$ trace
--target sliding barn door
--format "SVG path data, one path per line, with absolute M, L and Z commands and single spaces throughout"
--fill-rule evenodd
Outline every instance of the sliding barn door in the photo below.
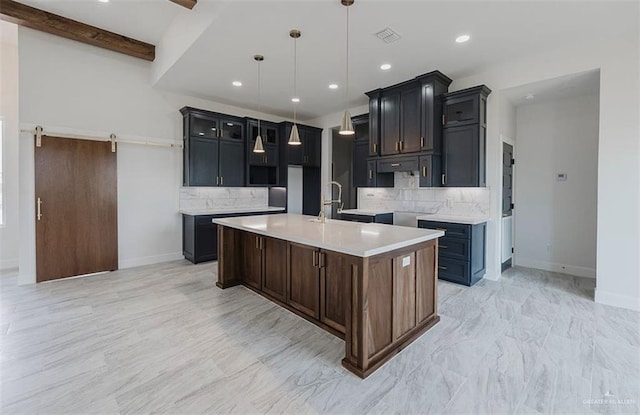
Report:
M 111 143 L 105 142 L 42 136 L 41 147 L 35 147 L 36 242 L 36 273 L 38 282 L 73 276 L 118 269 L 117 239 L 117 194 L 116 153 L 111 151 Z

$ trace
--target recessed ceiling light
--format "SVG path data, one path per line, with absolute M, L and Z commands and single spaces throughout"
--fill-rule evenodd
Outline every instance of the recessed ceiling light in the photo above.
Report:
M 108 0 L 98 0 L 99 2 L 103 3 L 107 3 L 110 1 Z
M 296 103 L 300 102 L 300 98 L 296 97 L 291 98 L 291 101 L 295 103 Z
M 233 80 L 232 85 L 237 87 L 242 86 L 242 82 L 238 81 L 234 81 Z
M 381 70 L 389 70 L 391 67 L 391 65 L 387 63 L 386 64 L 382 64 L 380 67 Z
M 525 95 L 525 99 L 530 100 L 534 98 L 536 96 L 532 93 L 527 93 L 529 94 Z
M 338 89 L 338 85 L 334 83 L 335 84 L 330 84 L 329 87 L 331 89 Z
M 469 35 L 462 35 L 460 36 L 459 36 L 455 39 L 456 43 L 464 43 L 471 39 Z

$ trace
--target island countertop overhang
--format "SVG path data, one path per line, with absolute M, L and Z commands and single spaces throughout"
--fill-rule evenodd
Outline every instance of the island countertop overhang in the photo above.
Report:
M 316 217 L 293 214 L 277 214 L 265 216 L 249 216 L 233 218 L 224 218 L 214 219 L 214 223 L 225 226 L 261 235 L 280 239 L 359 257 L 370 257 L 431 240 L 444 236 L 443 231 L 370 223 L 364 223 L 327 219 L 325 223 L 315 221 Z

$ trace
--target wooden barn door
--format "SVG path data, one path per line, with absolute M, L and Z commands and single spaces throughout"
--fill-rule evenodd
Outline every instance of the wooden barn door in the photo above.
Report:
M 105 142 L 42 136 L 41 146 L 35 148 L 36 241 L 36 274 L 38 282 L 117 269 L 118 265 L 117 236 L 117 194 L 116 153 L 111 151 L 111 142 Z

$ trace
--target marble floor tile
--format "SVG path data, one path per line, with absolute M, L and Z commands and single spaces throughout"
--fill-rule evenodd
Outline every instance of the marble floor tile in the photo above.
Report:
M 545 413 L 638 413 L 640 366 L 640 314 L 593 303 L 594 280 L 517 267 L 507 270 L 500 281 L 481 281 L 472 288 L 438 281 L 440 322 L 364 381 L 341 368 L 345 342 L 241 286 L 223 290 L 216 288 L 217 271 L 215 263 L 192 265 L 184 260 L 122 270 L 97 276 L 18 287 L 16 275 L 0 275 L 0 413 L 5 414 L 165 413 L 170 414 L 226 413 L 358 414 Z

